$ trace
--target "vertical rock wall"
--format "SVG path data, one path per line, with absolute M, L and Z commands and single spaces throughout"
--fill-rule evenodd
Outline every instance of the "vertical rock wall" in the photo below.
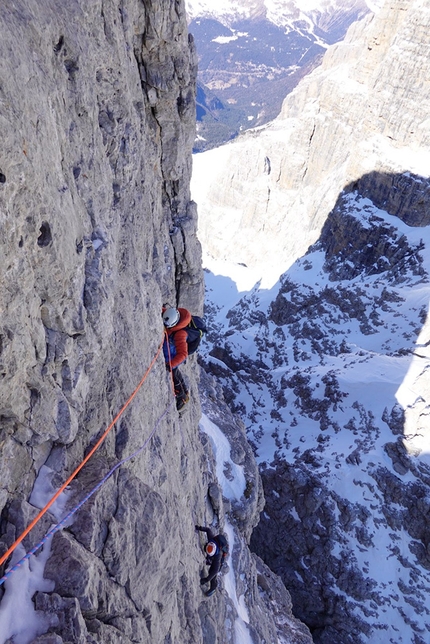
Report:
M 43 464 L 54 488 L 63 483 L 133 391 L 152 360 L 162 339 L 161 304 L 168 301 L 201 311 L 203 287 L 199 245 L 195 237 L 196 211 L 189 196 L 194 116 L 195 55 L 181 3 L 173 2 L 46 0 L 38 3 L 6 0 L 1 13 L 0 121 L 2 145 L 0 162 L 1 272 L 0 288 L 1 318 L 1 546 L 4 551 L 38 511 L 28 500 Z M 66 641 L 81 642 L 175 641 L 184 626 L 190 590 L 199 574 L 193 523 L 205 494 L 195 485 L 195 472 L 200 470 L 201 450 L 195 448 L 199 415 L 193 362 L 186 367 L 193 396 L 188 422 L 180 424 L 174 405 L 168 409 L 148 450 L 114 475 L 80 513 L 68 531 L 56 534 L 45 574 L 56 583 L 53 594 L 37 593 L 36 608 L 49 614 L 49 627 Z M 142 445 L 172 400 L 169 380 L 160 357 L 137 397 L 69 493 L 69 506 L 78 502 L 112 465 Z M 52 514 L 23 541 L 26 549 L 34 545 L 53 520 Z M 198 641 L 199 623 L 193 619 L 180 641 Z M 169 545 L 168 536 L 185 544 L 178 558 Z
M 193 230 L 196 212 L 189 199 L 190 149 L 193 137 L 195 64 L 193 48 L 188 43 L 184 13 L 171 8 L 169 2 L 157 12 L 139 2 L 44 3 L 34 7 L 24 2 L 7 3 L 2 16 L 1 124 L 2 130 L 1 186 L 2 254 L 1 304 L 2 414 L 15 438 L 4 442 L 19 455 L 19 444 L 31 446 L 30 462 L 37 470 L 48 455 L 54 441 L 66 446 L 85 431 L 81 426 L 91 398 L 96 416 L 91 422 L 98 428 L 153 356 L 162 334 L 159 312 L 162 301 L 175 301 L 180 277 L 195 285 L 194 293 L 181 292 L 181 303 L 197 309 L 202 307 L 202 281 L 198 243 L 189 233 L 189 247 L 175 242 L 184 227 Z M 4 490 L 28 492 L 28 484 L 17 470 Z M 150 74 L 154 49 L 165 58 L 158 75 Z M 119 366 L 118 348 L 128 357 L 124 367 Z

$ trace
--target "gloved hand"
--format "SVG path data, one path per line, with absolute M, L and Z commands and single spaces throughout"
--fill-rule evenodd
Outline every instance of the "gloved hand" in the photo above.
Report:
M 171 372 L 171 368 L 169 363 L 166 363 L 166 370 L 169 372 Z
M 200 531 L 201 526 L 195 525 L 195 529 L 196 531 Z

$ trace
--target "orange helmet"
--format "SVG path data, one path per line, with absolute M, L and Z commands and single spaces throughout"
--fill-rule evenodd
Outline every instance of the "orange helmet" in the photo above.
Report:
M 216 544 L 215 543 L 211 541 L 212 542 L 208 542 L 205 547 L 206 553 L 207 555 L 212 557 L 213 556 L 216 554 L 217 548 Z

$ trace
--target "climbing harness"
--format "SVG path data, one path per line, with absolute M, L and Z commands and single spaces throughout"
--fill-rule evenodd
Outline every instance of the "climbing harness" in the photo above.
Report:
M 140 389 L 154 366 L 163 346 L 164 340 L 164 333 L 163 338 L 159 345 L 156 353 L 144 375 L 137 386 L 128 399 L 93 447 L 79 465 L 60 488 L 54 495 L 23 532 L 0 558 L 0 565 L 2 565 L 9 556 L 22 541 L 47 511 L 89 460 L 100 446 L 116 423 L 134 399 Z M 2 584 L 6 576 L 2 578 Z M 39 544 L 36 549 L 40 548 Z M 63 524 L 65 520 L 61 522 Z

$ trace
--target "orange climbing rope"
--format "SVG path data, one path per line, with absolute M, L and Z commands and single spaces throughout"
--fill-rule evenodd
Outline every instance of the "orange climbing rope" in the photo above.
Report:
M 0 565 L 2 565 L 8 557 L 22 541 L 52 505 L 92 456 L 98 448 L 135 397 L 151 371 L 162 349 L 164 340 L 164 332 L 163 338 L 158 348 L 156 353 L 147 370 L 139 383 L 133 392 L 99 439 L 87 455 L 65 482 L 23 532 L 0 558 Z

